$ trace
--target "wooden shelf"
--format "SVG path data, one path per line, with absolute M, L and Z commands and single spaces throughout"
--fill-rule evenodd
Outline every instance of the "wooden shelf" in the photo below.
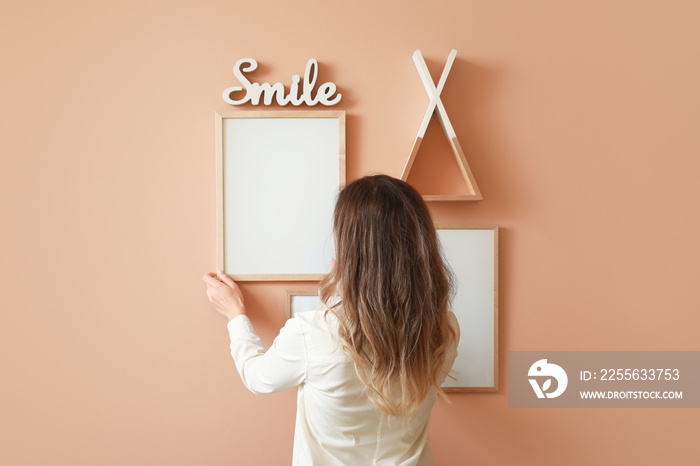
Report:
M 457 50 L 451 50 L 436 89 L 420 50 L 416 50 L 413 55 L 413 59 L 427 93 L 430 98 L 430 102 L 413 145 L 411 152 L 402 172 L 401 179 L 406 181 L 414 162 L 432 115 L 436 112 L 444 132 L 447 138 L 467 188 L 468 194 L 442 195 L 423 195 L 424 200 L 435 201 L 462 200 L 482 200 L 482 196 L 476 182 L 440 97 L 443 88 L 450 70 L 457 54 Z

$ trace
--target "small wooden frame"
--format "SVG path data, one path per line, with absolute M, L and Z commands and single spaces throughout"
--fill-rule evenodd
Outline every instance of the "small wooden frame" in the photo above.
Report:
M 288 290 L 286 296 L 285 315 L 287 319 L 292 318 L 295 312 L 301 312 L 309 310 L 318 310 L 323 308 L 318 295 L 318 290 Z
M 447 392 L 498 392 L 498 372 L 499 368 L 498 343 L 498 226 L 475 226 L 446 224 L 436 226 L 444 257 L 450 265 L 456 281 L 457 291 L 452 307 L 460 325 L 461 335 L 457 357 L 451 374 L 455 380 L 448 377 L 442 387 Z
M 330 270 L 329 261 L 333 251 L 332 218 L 337 193 L 345 183 L 345 112 L 330 110 L 296 111 L 232 111 L 215 114 L 217 188 L 217 266 L 238 281 L 257 281 L 318 280 Z
M 413 55 L 413 59 L 430 100 L 429 104 L 401 176 L 402 180 L 406 182 L 433 113 L 437 111 L 438 118 L 450 145 L 467 187 L 468 194 L 442 195 L 423 195 L 423 199 L 433 201 L 458 200 L 481 200 L 482 196 L 475 180 L 440 97 L 443 88 L 450 70 L 454 62 L 457 52 L 456 50 L 451 50 L 436 89 L 420 50 L 416 50 Z

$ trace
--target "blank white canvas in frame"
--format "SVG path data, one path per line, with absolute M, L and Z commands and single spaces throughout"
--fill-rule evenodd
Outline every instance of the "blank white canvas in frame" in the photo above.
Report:
M 223 118 L 222 128 L 223 152 L 223 259 L 225 271 L 240 280 L 263 279 L 318 279 L 330 269 L 329 261 L 333 254 L 332 219 L 334 205 L 344 173 L 344 155 L 340 146 L 344 138 L 344 118 L 339 118 L 340 112 L 328 112 L 329 117 L 322 117 L 323 112 L 313 112 L 317 117 L 295 117 L 286 112 L 285 117 Z
M 451 374 L 456 380 L 447 378 L 442 387 L 460 389 L 479 389 L 485 391 L 493 391 L 497 390 L 496 375 L 497 295 L 497 227 L 487 228 L 438 228 L 437 232 L 445 258 L 453 271 L 457 289 L 451 310 L 455 313 L 460 324 L 461 336 L 458 346 L 458 355 Z
M 295 313 L 299 312 L 312 311 L 319 310 L 324 308 L 318 295 L 292 295 L 291 300 L 291 316 L 293 317 Z

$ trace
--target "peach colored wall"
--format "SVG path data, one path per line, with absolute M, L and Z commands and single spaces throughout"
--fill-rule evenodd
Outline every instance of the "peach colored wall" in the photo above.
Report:
M 460 51 L 442 97 L 483 194 L 483 202 L 431 205 L 437 219 L 501 225 L 501 391 L 496 394 L 453 394 L 454 405 L 435 407 L 431 436 L 438 465 L 541 465 L 698 464 L 698 410 L 648 409 L 577 409 L 519 410 L 507 408 L 507 350 L 697 350 L 700 302 L 697 291 L 699 279 L 700 118 L 698 1 L 386 1 L 151 1 L 7 2 L 0 17 L 0 263 L 0 465 L 277 465 L 290 463 L 295 392 L 256 398 L 242 387 L 229 354 L 225 320 L 209 308 L 199 276 L 215 267 L 214 111 L 228 110 L 220 92 L 236 83 L 231 70 L 237 58 L 254 57 L 262 64 L 255 80 L 288 82 L 314 56 L 321 65 L 321 81 L 336 81 L 344 95 L 340 107 L 348 112 L 348 178 L 376 171 L 399 176 L 428 101 L 410 56 L 420 47 L 436 80 L 451 47 Z M 253 321 L 268 344 L 283 322 L 284 290 L 309 284 L 247 284 L 243 287 Z M 416 165 L 428 168 L 430 152 L 444 159 L 440 132 L 431 131 Z M 450 165 L 443 165 L 436 176 L 449 177 Z

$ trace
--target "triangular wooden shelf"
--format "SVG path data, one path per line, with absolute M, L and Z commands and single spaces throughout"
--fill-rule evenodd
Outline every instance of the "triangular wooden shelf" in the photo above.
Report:
M 468 194 L 442 195 L 423 195 L 424 200 L 435 201 L 458 200 L 482 200 L 481 194 L 456 135 L 439 96 L 442 90 L 457 53 L 456 49 L 451 51 L 437 87 L 435 87 L 420 50 L 415 50 L 413 58 L 425 88 L 430 98 L 430 103 L 427 110 L 402 173 L 401 180 L 406 181 L 424 136 L 432 115 L 435 111 L 449 143 L 467 187 Z

